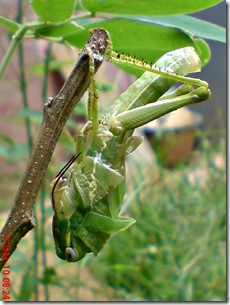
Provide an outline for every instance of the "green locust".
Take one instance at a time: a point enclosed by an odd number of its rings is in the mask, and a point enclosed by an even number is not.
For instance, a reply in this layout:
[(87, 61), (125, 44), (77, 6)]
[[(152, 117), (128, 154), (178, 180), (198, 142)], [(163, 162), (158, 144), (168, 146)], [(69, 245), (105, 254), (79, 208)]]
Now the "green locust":
[[(152, 66), (126, 55), (116, 53), (109, 47), (108, 54), (109, 60), (142, 69), (146, 71), (107, 109), (98, 118), (98, 95), (94, 79), (94, 70), (93, 59), (91, 60), (90, 71), (92, 75), (89, 97), (88, 114), (88, 120), (78, 135), (76, 147), (76, 154), (67, 164), (51, 184), (52, 202), (54, 214), (52, 227), (57, 257), (70, 262), (80, 261), (86, 254), (92, 252), (96, 257), (112, 234), (125, 230), (135, 223), (134, 218), (124, 217), (119, 215), (125, 191), (125, 157), (132, 152), (141, 144), (143, 137), (133, 135), (134, 129), (181, 107), (206, 100), (210, 97), (210, 91), (206, 82), (198, 79), (184, 77), (190, 73), (200, 71), (201, 67), (200, 59), (192, 47), (186, 47), (167, 53)], [(166, 93), (177, 82), (184, 83), (172, 92)], [(66, 171), (66, 177), (62, 176)]]

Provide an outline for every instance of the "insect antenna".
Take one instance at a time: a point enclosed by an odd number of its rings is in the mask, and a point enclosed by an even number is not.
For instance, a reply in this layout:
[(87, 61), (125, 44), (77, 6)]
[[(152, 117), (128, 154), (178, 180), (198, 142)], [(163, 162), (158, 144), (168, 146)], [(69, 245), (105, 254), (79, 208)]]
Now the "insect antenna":
[(81, 152), (80, 153), (75, 156), (75, 155), (66, 163), (64, 167), (60, 170), (56, 176), (57, 180), (56, 180), (52, 189), (51, 197), (52, 199), (52, 203), (54, 203), (54, 191), (58, 183), (63, 176), (64, 174), (75, 161), (79, 156), (80, 156)]

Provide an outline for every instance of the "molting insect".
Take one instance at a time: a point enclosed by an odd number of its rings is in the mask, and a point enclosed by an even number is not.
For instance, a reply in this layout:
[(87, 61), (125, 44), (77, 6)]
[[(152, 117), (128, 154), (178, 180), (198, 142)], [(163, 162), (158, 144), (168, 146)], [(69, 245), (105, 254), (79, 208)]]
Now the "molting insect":
[[(206, 100), (210, 97), (210, 93), (207, 82), (197, 79), (185, 77), (186, 74), (199, 71), (201, 67), (200, 59), (192, 47), (188, 47), (176, 50), (166, 54), (153, 65), (149, 65), (142, 61), (114, 52), (110, 45), (107, 53), (110, 61), (138, 67), (146, 71), (99, 117), (98, 110), (98, 97), (94, 77), (94, 64), (92, 50), (87, 50), (90, 60), (91, 85), (89, 89), (88, 120), (78, 135), (76, 147), (76, 154), (66, 165), (51, 184), (52, 203), (54, 211), (53, 224), (53, 230), (56, 252), (58, 257), (69, 262), (74, 262), (83, 258), (87, 253), (91, 252), (96, 256), (101, 250), (111, 235), (128, 228), (136, 222), (133, 218), (124, 217), (119, 215), (125, 191), (125, 157), (136, 149), (142, 143), (143, 137), (132, 135), (135, 129), (165, 114), (184, 106)], [(172, 92), (166, 93), (177, 82), (183, 82), (181, 86)], [(65, 172), (66, 178), (62, 177)]]

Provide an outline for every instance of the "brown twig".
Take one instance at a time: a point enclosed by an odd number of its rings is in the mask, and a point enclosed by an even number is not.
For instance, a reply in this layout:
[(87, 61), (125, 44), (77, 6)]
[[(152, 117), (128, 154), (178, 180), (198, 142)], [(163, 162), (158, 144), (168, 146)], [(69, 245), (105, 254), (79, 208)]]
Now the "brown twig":
[[(33, 207), (44, 176), (59, 137), (64, 126), (72, 111), (90, 84), (89, 61), (88, 49), (92, 51), (96, 72), (102, 63), (104, 54), (107, 46), (108, 34), (104, 29), (94, 29), (90, 37), (81, 53), (77, 63), (69, 77), (57, 96), (47, 103), (44, 108), (44, 115), (40, 130), (36, 141), (34, 145), (31, 157), (26, 169), (17, 193), (13, 207), (1, 232), (0, 251), (0, 270), (14, 251), (22, 237), (36, 225), (32, 213)], [(4, 240), (4, 236), (9, 237), (8, 241)]]

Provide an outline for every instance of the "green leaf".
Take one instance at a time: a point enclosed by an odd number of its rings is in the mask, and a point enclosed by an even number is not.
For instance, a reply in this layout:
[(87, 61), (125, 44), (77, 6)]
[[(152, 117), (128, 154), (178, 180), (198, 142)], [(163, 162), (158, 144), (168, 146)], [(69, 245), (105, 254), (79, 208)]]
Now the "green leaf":
[[(115, 18), (87, 25), (86, 29), (78, 32), (77, 34), (66, 37), (67, 42), (79, 48), (82, 48), (89, 35), (88, 29), (94, 27), (105, 28), (110, 33), (113, 44), (113, 49), (119, 52), (123, 52), (128, 55), (135, 56), (140, 59), (144, 58), (144, 60), (150, 63), (156, 62), (161, 56), (167, 52), (186, 46), (193, 46), (197, 51), (200, 56), (205, 58), (201, 62), (206, 62), (210, 59), (205, 57), (209, 52), (204, 48), (209, 49), (208, 44), (203, 44), (202, 48), (196, 46), (196, 41), (188, 31), (175, 27), (158, 26), (154, 24), (146, 23), (134, 20), (130, 20), (122, 18)], [(134, 73), (140, 76), (140, 73)]]
[(195, 12), (200, 11), (215, 5), (221, 2), (221, 0), (205, 0), (207, 1), (199, 0), (192, 1), (176, 0), (139, 0), (140, 1), (126, 0), (82, 0), (82, 6), (93, 14), (97, 12), (102, 12), (116, 14), (123, 14), (144, 15), (161, 16), (165, 15), (194, 13)]
[(184, 29), (188, 31), (193, 35), (199, 37), (207, 39), (210, 39), (222, 42), (226, 42), (226, 29), (220, 26), (189, 16), (181, 15), (183, 16), (177, 16), (157, 17), (135, 16), (123, 16), (123, 18), (131, 19), (149, 23), (154, 24), (172, 27), (178, 27)]
[(115, 18), (103, 21), (91, 23), (91, 24), (86, 26), (85, 30), (80, 31), (76, 34), (66, 37), (66, 41), (78, 47), (82, 48), (89, 35), (89, 29), (93, 27), (96, 28), (105, 28), (110, 34), (114, 49), (120, 52), (129, 53), (132, 55), (139, 55), (135, 53), (141, 51), (142, 54), (151, 52), (153, 50), (157, 51), (158, 53), (157, 57), (159, 57), (167, 51), (188, 45), (194, 45), (193, 41), (189, 35), (181, 30), (171, 27), (158, 26), (133, 20), (129, 20), (120, 18)]
[(47, 25), (46, 27), (42, 27), (42, 29), (37, 29), (36, 31), (36, 35), (40, 36), (55, 37), (63, 37), (76, 33), (81, 30), (82, 30), (82, 27), (73, 22), (69, 22), (69, 23), (58, 25)]
[(73, 13), (75, 8), (76, 0), (64, 0), (66, 1), (60, 0), (32, 0), (31, 2), (31, 6), (37, 15), (44, 21), (54, 23), (60, 23), (65, 21), (69, 19)]

